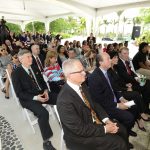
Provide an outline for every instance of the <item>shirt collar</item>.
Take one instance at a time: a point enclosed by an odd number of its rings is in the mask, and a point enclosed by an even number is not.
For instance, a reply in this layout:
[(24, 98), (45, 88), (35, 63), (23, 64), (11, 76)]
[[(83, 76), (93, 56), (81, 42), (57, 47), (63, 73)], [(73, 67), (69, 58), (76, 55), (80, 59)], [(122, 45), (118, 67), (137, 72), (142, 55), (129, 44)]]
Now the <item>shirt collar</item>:
[(74, 90), (77, 92), (79, 91), (79, 88), (80, 86), (70, 82), (70, 81), (67, 80), (67, 84)]
[(101, 71), (102, 71), (104, 75), (107, 73), (107, 70), (105, 70), (99, 67)]
[(38, 56), (33, 55), (34, 58), (36, 59)]
[(120, 58), (120, 59), (125, 65), (125, 60), (124, 60)]
[(29, 71), (27, 70), (32, 68), (30, 67), (28, 68), (22, 65), (23, 69), (28, 73)]

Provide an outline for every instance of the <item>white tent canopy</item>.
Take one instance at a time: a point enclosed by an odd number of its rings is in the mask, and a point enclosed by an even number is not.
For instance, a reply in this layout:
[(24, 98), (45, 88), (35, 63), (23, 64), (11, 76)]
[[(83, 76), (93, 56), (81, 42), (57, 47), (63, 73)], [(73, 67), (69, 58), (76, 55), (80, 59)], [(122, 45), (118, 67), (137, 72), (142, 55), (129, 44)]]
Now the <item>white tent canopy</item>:
[(70, 15), (83, 16), (89, 19), (94, 19), (96, 23), (96, 18), (97, 18), (101, 15), (112, 12), (125, 9), (139, 7), (146, 7), (150, 6), (150, 0), (4, 0), (0, 0), (0, 16), (4, 16), (7, 21), (19, 24), (24, 28), (26, 24), (32, 21), (41, 21), (45, 23), (45, 27), (48, 28), (49, 21), (50, 22), (61, 17)]

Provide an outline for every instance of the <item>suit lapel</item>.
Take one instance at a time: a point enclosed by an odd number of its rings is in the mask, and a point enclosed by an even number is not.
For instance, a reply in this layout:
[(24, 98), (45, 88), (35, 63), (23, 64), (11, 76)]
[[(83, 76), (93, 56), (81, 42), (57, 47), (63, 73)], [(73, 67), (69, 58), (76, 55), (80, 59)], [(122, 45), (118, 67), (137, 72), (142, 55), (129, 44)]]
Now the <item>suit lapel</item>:
[[(76, 92), (77, 91), (74, 91), (66, 82), (65, 87), (66, 85), (66, 91), (70, 91), (68, 92), (72, 95), (71, 96), (75, 98), (79, 105), (81, 105), (85, 107), (87, 107), (81, 98)], [(86, 96), (87, 96), (87, 95), (86, 94)], [(91, 103), (90, 102), (90, 104), (91, 104)]]
[(97, 71), (99, 75), (102, 79), (101, 80), (106, 82), (103, 83), (106, 83), (107, 87), (110, 88), (110, 86), (107, 80), (102, 71), (98, 68), (97, 67)]

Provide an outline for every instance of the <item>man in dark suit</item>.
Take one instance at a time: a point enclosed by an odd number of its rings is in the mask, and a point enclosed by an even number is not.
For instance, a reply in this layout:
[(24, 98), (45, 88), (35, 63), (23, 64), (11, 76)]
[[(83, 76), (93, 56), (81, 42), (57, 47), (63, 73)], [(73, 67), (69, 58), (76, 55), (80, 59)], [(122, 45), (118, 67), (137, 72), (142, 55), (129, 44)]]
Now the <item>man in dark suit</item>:
[(101, 55), (97, 55), (97, 66), (98, 66), (89, 77), (88, 82), (89, 87), (92, 97), (97, 103), (101, 104), (111, 118), (115, 118), (127, 128), (129, 134), (133, 136), (137, 136), (137, 134), (135, 132), (131, 131), (131, 129), (134, 125), (135, 121), (136, 116), (137, 118), (137, 113), (136, 106), (133, 107), (133, 105), (129, 110), (129, 107), (125, 105), (126, 99), (120, 95), (120, 97), (116, 97), (118, 96), (116, 95), (111, 84), (111, 80), (109, 79), (109, 75), (107, 72), (107, 71), (110, 67), (111, 66), (110, 57), (107, 53), (102, 53)]
[(32, 56), (32, 65), (33, 69), (34, 67), (38, 68), (40, 72), (43, 72), (44, 70), (44, 59), (43, 55), (40, 54), (40, 49), (38, 45), (35, 44), (31, 46)]
[(64, 139), (68, 148), (72, 150), (110, 150), (108, 149), (115, 150), (126, 150), (128, 146), (127, 134), (126, 133), (125, 128), (118, 123), (111, 122), (106, 113), (100, 105), (93, 102), (89, 94), (88, 89), (84, 83), (85, 79), (85, 74), (84, 69), (80, 61), (76, 59), (69, 59), (64, 62), (62, 68), (67, 80), (67, 82), (64, 86), (59, 94), (57, 101), (57, 107), (60, 118), (64, 132)]
[(43, 146), (44, 150), (55, 150), (55, 148), (54, 148), (49, 140), (49, 139), (53, 134), (49, 124), (49, 114), (45, 107), (42, 106), (43, 103), (52, 104), (56, 104), (56, 99), (57, 97), (55, 93), (48, 93), (47, 87), (41, 74), (37, 68), (33, 68), (31, 67), (32, 61), (32, 56), (29, 50), (23, 50), (18, 53), (18, 57), (21, 63), (21, 66), (16, 69), (12, 74), (12, 80), (16, 94), (20, 101), (21, 105), (25, 108), (29, 109), (31, 111), (37, 116), (39, 125), (43, 139)]
[(134, 70), (133, 65), (132, 66), (129, 60), (129, 49), (125, 47), (124, 47), (120, 49), (120, 53), (119, 56), (120, 58), (116, 67), (117, 69), (117, 71), (119, 75), (125, 83), (131, 83), (132, 85), (133, 90), (137, 91), (141, 93), (144, 101), (145, 107), (146, 105), (145, 112), (145, 113), (149, 113), (150, 114), (149, 106), (150, 100), (149, 96), (150, 90), (150, 80), (146, 80), (146, 84), (142, 86), (140, 86), (140, 81), (136, 74), (135, 74), (133, 70)]

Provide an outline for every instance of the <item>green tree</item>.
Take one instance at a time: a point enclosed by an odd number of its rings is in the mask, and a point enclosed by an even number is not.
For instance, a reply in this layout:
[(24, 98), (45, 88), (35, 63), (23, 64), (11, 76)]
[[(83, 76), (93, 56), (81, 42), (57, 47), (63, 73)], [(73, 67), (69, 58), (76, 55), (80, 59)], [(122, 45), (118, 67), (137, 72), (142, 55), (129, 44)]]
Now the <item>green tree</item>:
[(56, 33), (61, 32), (66, 32), (68, 29), (68, 23), (65, 19), (61, 18), (55, 20), (50, 23), (50, 28), (52, 32), (58, 32)]
[(150, 8), (146, 8), (148, 9), (142, 9), (141, 8), (140, 15), (145, 24), (149, 24), (150, 22)]
[[(42, 33), (45, 32), (45, 26), (43, 22), (36, 21), (36, 22), (31, 23), (33, 22), (31, 22), (26, 25), (25, 30), (31, 32), (35, 31), (36, 32)], [(33, 26), (34, 24), (34, 28)]]
[(19, 25), (12, 23), (7, 22), (6, 25), (8, 26), (9, 30), (15, 32), (13, 33), (19, 34), (21, 32), (21, 28), (20, 25)]
[(113, 26), (113, 35), (115, 31), (115, 27), (117, 23), (118, 25), (118, 20), (115, 20), (115, 19), (111, 21), (111, 23)]
[(128, 20), (129, 19), (124, 16), (122, 22), (123, 20), (123, 28), (122, 33), (124, 36), (124, 30), (126, 23)]
[(103, 20), (104, 30), (104, 36), (106, 36), (107, 31), (107, 27), (109, 23), (106, 19)]
[(86, 24), (86, 19), (82, 17), (79, 17), (79, 24), (78, 29), (78, 33), (84, 35), (85, 34)]

